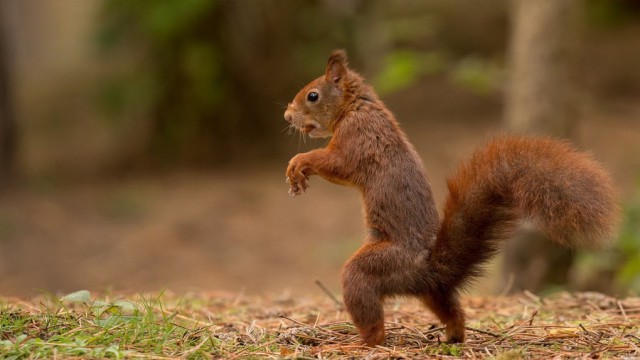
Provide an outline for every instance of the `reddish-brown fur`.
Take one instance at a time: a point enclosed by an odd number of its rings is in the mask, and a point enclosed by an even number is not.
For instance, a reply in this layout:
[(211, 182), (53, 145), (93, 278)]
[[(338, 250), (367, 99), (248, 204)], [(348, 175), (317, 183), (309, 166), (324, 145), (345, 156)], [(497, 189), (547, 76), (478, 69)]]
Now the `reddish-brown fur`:
[[(475, 152), (470, 161), (463, 163), (448, 182), (450, 193), (444, 207), (444, 219), (440, 222), (427, 176), (420, 158), (391, 114), (373, 91), (358, 74), (348, 69), (344, 52), (336, 51), (329, 59), (325, 75), (315, 80), (300, 91), (285, 113), (285, 119), (301, 131), (316, 136), (333, 135), (326, 147), (297, 155), (291, 159), (287, 171), (291, 194), (295, 196), (306, 190), (308, 177), (316, 174), (332, 182), (353, 186), (361, 192), (368, 230), (364, 244), (345, 264), (342, 275), (344, 303), (366, 345), (373, 346), (384, 342), (383, 299), (397, 295), (417, 296), (445, 325), (448, 341), (464, 342), (464, 314), (458, 299), (460, 289), (472, 278), (481, 274), (480, 266), (492, 256), (520, 219), (532, 220), (554, 241), (570, 247), (596, 247), (605, 243), (614, 233), (619, 211), (615, 201), (610, 177), (590, 156), (576, 151), (568, 143), (547, 138), (505, 136), (497, 138)], [(307, 97), (310, 92), (319, 93), (319, 99), (311, 102)]]

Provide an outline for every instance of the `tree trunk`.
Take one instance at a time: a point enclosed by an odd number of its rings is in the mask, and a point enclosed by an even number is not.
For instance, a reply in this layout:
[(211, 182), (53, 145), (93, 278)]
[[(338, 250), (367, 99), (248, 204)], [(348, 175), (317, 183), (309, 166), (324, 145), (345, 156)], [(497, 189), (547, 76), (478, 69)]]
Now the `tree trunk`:
[(575, 74), (579, 45), (582, 6), (580, 0), (513, 0), (512, 5), (512, 33), (510, 41), (509, 87), (506, 96), (506, 121), (510, 129), (517, 132), (546, 134), (561, 137), (571, 136), (578, 116), (576, 75)]
[[(513, 0), (512, 5), (512, 30), (510, 42), (509, 82), (506, 94), (505, 122), (512, 132), (535, 134), (543, 134), (561, 138), (571, 137), (579, 116), (576, 78), (575, 74), (578, 56), (582, 7), (582, 0)], [(555, 245), (539, 234), (525, 229), (518, 234), (506, 247), (502, 287), (509, 292), (526, 290), (539, 291), (545, 286), (566, 285), (569, 270), (573, 262), (573, 255), (571, 251)]]
[(16, 125), (11, 93), (10, 82), (8, 32), (6, 28), (6, 15), (3, 11), (3, 4), (0, 2), (0, 187), (4, 187), (14, 175), (16, 148)]

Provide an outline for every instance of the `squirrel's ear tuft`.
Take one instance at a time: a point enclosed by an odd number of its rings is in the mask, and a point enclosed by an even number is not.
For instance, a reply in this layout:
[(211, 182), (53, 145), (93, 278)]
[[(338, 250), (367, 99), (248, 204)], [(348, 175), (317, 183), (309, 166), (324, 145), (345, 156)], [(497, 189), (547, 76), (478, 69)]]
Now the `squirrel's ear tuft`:
[(334, 50), (328, 60), (325, 78), (327, 82), (339, 83), (343, 79), (344, 79), (347, 73), (347, 58), (345, 50)]

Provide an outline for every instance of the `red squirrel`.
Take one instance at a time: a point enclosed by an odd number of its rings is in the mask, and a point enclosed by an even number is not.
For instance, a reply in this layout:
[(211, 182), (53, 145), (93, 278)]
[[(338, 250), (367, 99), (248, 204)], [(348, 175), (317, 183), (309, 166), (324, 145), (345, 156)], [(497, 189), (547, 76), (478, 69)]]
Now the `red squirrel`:
[(379, 345), (385, 340), (383, 300), (393, 296), (415, 296), (444, 323), (448, 342), (463, 342), (465, 338), (464, 313), (459, 301), (459, 293), (469, 280), (482, 274), (481, 266), (497, 252), (502, 241), (508, 238), (520, 220), (531, 220), (553, 241), (569, 247), (596, 248), (606, 244), (614, 235), (619, 213), (610, 176), (590, 155), (576, 151), (567, 142), (553, 139), (519, 136), (499, 136), (475, 152), (469, 161), (462, 164), (448, 181), (449, 194), (440, 221), (427, 175), (420, 158), (392, 114), (360, 75), (348, 68), (346, 53), (338, 49), (329, 58), (325, 74), (305, 86), (288, 106), (283, 118), (299, 131), (312, 137), (331, 137), (326, 147), (295, 155), (290, 161), (286, 173), (292, 197), (307, 190), (310, 175), (318, 175), (331, 182), (355, 187), (361, 194), (368, 232), (363, 245), (345, 264), (342, 273), (343, 298), (346, 308), (364, 343), (369, 346)]

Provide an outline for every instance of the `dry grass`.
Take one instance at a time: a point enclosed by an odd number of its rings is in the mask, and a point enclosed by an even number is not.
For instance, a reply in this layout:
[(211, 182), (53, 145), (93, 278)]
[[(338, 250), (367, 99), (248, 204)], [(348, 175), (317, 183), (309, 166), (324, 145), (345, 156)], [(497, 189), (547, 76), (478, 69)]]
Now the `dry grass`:
[[(60, 358), (84, 357), (147, 358), (367, 358), (371, 359), (404, 358), (497, 358), (502, 359), (537, 358), (632, 358), (640, 356), (640, 298), (618, 299), (595, 293), (561, 293), (545, 298), (527, 294), (511, 297), (465, 298), (463, 302), (468, 318), (468, 341), (464, 344), (446, 344), (441, 326), (430, 312), (422, 309), (417, 302), (402, 300), (389, 302), (386, 307), (387, 340), (383, 346), (372, 348), (360, 346), (357, 334), (340, 305), (329, 298), (255, 297), (216, 292), (191, 294), (180, 297), (172, 294), (140, 297), (135, 301), (125, 302), (116, 300), (132, 296), (103, 296), (100, 300), (82, 301), (59, 301), (44, 297), (29, 301), (6, 299), (0, 301), (0, 354), (19, 358), (56, 356)], [(79, 338), (85, 341), (71, 353)]]

